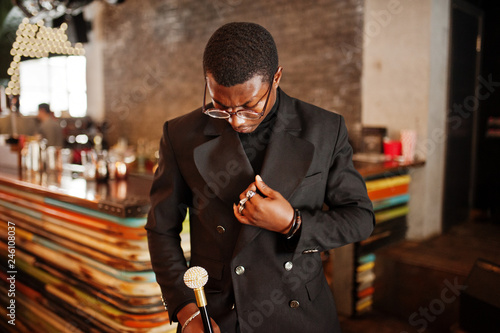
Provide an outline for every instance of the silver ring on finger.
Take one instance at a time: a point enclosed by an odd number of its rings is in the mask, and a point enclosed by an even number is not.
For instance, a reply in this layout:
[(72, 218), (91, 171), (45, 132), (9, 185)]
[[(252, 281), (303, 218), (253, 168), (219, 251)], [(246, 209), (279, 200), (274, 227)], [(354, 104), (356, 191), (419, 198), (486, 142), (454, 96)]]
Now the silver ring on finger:
[(243, 205), (240, 204), (239, 208), (238, 206), (238, 211), (240, 215), (241, 215), (245, 207), (243, 203)]
[(255, 197), (256, 192), (252, 191), (254, 190), (250, 190), (246, 192), (246, 197), (249, 201), (254, 195)]
[(242, 206), (246, 205), (244, 204), (249, 200), (247, 199), (249, 198), (245, 197), (239, 201), (239, 205)]

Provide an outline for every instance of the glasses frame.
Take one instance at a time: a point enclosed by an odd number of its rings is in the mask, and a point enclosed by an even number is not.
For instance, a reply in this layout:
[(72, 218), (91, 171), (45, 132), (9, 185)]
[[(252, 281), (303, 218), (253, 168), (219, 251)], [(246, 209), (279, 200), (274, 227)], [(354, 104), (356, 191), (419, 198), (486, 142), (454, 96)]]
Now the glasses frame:
[[(206, 79), (205, 81), (205, 86), (203, 98), (202, 109), (202, 113), (203, 113), (213, 118), (218, 119), (227, 119), (234, 115), (242, 119), (249, 120), (257, 120), (261, 118), (264, 114), (266, 110), (273, 84), (272, 84), (274, 80), (274, 76), (273, 76), (268, 90), (266, 94), (267, 95), (265, 103), (262, 112), (256, 112), (250, 109), (243, 109), (232, 112), (225, 110), (213, 107), (208, 109), (205, 108), (207, 85)], [(241, 114), (242, 111), (256, 114), (259, 117), (255, 118), (250, 118), (246, 117)], [(216, 111), (227, 114), (227, 116), (221, 117), (214, 116), (208, 113), (211, 111)], [(263, 97), (257, 102), (257, 104), (261, 101)]]

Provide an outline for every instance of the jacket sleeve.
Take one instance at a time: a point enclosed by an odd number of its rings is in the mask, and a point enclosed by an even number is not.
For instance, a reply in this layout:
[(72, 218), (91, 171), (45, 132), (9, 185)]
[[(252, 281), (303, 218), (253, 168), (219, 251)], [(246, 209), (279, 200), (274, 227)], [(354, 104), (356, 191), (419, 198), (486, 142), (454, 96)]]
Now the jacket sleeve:
[(183, 275), (187, 268), (185, 258), (180, 243), (180, 234), (190, 198), (190, 191), (181, 174), (169, 139), (168, 122), (164, 126), (162, 138), (160, 142), (160, 155), (158, 167), (156, 171), (150, 194), (151, 205), (146, 226), (151, 263), (156, 276), (157, 281), (161, 288), (163, 298), (171, 320), (177, 320), (176, 314), (185, 304), (195, 301), (193, 292), (183, 282)]
[(344, 120), (340, 116), (341, 119), (333, 152), (330, 160), (324, 201), (326, 206), (323, 210), (301, 210), (302, 224), (299, 235), (295, 241), (296, 245), (295, 252), (302, 253), (312, 251), (325, 251), (368, 238), (373, 231), (375, 220), (371, 201), (368, 197), (364, 180), (354, 167), (352, 161), (352, 149), (348, 141), (348, 135)]

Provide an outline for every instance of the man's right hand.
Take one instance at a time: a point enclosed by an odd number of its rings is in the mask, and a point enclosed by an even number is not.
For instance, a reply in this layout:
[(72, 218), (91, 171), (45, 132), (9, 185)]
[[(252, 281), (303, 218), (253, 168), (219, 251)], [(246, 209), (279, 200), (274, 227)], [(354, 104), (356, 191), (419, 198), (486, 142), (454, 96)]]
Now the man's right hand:
[[(180, 310), (177, 314), (177, 318), (182, 327), (189, 318), (195, 313), (199, 310), (195, 303), (189, 303)], [(186, 327), (183, 333), (203, 333), (204, 331), (203, 321), (202, 320), (201, 315), (197, 315)], [(220, 329), (216, 323), (213, 319), (211, 319), (212, 327), (215, 333), (220, 333)]]

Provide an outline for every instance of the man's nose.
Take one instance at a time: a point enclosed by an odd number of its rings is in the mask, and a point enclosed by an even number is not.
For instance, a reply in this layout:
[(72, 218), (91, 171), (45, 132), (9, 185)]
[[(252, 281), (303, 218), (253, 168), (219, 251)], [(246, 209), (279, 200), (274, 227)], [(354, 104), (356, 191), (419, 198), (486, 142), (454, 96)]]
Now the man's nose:
[(244, 123), (245, 121), (246, 120), (239, 117), (235, 114), (233, 114), (228, 117), (227, 120), (233, 127), (236, 127)]

